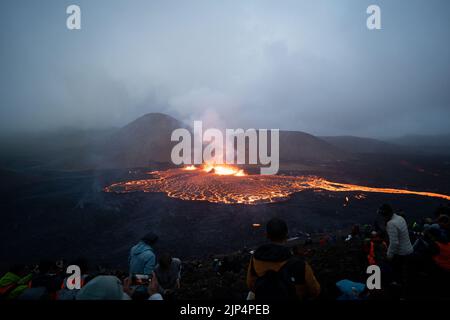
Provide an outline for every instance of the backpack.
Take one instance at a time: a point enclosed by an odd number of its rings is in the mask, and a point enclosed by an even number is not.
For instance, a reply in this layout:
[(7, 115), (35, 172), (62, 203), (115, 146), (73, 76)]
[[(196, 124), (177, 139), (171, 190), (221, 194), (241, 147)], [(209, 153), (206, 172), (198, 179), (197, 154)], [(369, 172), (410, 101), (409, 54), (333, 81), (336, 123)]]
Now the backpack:
[(255, 282), (254, 290), (256, 300), (268, 300), (272, 301), (277, 300), (297, 300), (296, 285), (305, 283), (305, 262), (301, 259), (297, 257), (293, 257), (286, 262), (278, 271), (272, 270), (267, 271), (265, 274), (257, 278)]

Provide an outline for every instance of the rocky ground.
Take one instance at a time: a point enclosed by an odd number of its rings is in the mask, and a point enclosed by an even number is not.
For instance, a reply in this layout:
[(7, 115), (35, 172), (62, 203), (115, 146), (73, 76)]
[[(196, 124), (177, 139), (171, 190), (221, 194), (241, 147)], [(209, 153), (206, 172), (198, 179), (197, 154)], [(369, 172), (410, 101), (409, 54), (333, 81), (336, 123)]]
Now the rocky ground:
[[(250, 249), (246, 249), (227, 255), (212, 256), (207, 259), (202, 259), (185, 261), (183, 265), (182, 284), (177, 296), (181, 300), (244, 300), (248, 293), (246, 282), (246, 276), (250, 255)], [(321, 243), (315, 240), (313, 244), (304, 245), (304, 241), (298, 240), (287, 243), (311, 265), (321, 286), (321, 294), (318, 300), (335, 300), (340, 294), (335, 285), (337, 281), (344, 279), (365, 283), (368, 276), (366, 272), (367, 264), (363, 246), (363, 238), (347, 242), (340, 238), (335, 242)], [(435, 279), (433, 275), (413, 265), (414, 270), (409, 278), (406, 298), (415, 300), (438, 299), (450, 299), (447, 288), (441, 288), (441, 279)], [(383, 270), (382, 275), (382, 290), (372, 290), (368, 296), (369, 300), (400, 300), (399, 288), (391, 285), (387, 275)], [(385, 261), (381, 261), (382, 269), (385, 270)], [(217, 261), (221, 261), (221, 266), (217, 267)]]
[[(178, 297), (182, 299), (233, 299), (240, 300), (245, 299), (248, 292), (246, 284), (246, 274), (249, 260), (251, 255), (249, 248), (229, 255), (212, 256), (207, 259), (185, 261), (184, 266), (182, 284)], [(362, 250), (362, 242), (358, 241), (350, 242), (339, 241), (338, 243), (321, 245), (317, 243), (309, 245), (303, 245), (303, 241), (293, 241), (288, 244), (297, 249), (299, 254), (303, 255), (311, 265), (322, 288), (321, 299), (335, 299), (337, 295), (335, 284), (338, 280), (345, 279), (365, 282), (365, 275), (364, 254)], [(221, 266), (217, 267), (217, 261), (221, 261)]]

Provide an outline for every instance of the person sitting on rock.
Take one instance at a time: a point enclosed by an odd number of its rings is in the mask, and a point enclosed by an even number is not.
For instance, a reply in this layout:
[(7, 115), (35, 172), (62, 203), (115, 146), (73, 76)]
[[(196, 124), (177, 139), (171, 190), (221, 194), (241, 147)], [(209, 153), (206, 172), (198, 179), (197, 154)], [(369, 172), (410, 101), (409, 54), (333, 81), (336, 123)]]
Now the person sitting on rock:
[(141, 274), (150, 275), (154, 271), (156, 264), (156, 257), (152, 246), (157, 242), (158, 236), (152, 232), (150, 232), (142, 238), (136, 245), (131, 248), (129, 258), (129, 271), (130, 275), (137, 274)]
[(173, 297), (176, 290), (180, 288), (181, 270), (181, 260), (177, 258), (173, 258), (169, 253), (164, 253), (159, 256), (158, 263), (155, 269), (155, 274), (158, 280), (159, 286), (159, 291), (163, 296), (168, 297)]

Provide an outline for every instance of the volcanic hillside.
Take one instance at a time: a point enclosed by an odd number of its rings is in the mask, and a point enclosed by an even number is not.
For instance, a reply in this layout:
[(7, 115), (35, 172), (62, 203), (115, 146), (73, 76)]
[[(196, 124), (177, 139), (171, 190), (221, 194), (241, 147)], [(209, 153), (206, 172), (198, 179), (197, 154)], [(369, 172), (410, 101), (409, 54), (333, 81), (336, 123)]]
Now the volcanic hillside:
[[(22, 167), (39, 167), (43, 169), (85, 170), (98, 169), (147, 167), (160, 163), (171, 164), (171, 151), (176, 142), (171, 142), (171, 133), (178, 128), (185, 128), (191, 131), (190, 127), (191, 123), (184, 123), (170, 116), (160, 113), (149, 113), (120, 128), (113, 128), (106, 130), (91, 130), (70, 132), (70, 134), (65, 134), (61, 130), (51, 133), (28, 135), (19, 140), (12, 140), (5, 150), (5, 144), (0, 145), (3, 150), (8, 152), (9, 158), (0, 163), (0, 167), (11, 168)], [(320, 138), (300, 131), (286, 131), (280, 130), (280, 159), (281, 165), (288, 163), (311, 163), (318, 164), (326, 162), (348, 159), (352, 154)], [(45, 142), (45, 148), (40, 146)], [(9, 145), (14, 145), (12, 150)], [(30, 163), (31, 158), (34, 162)]]
[[(141, 117), (115, 132), (106, 142), (106, 148), (102, 152), (106, 163), (111, 166), (116, 167), (128, 168), (135, 167), (144, 167), (153, 162), (164, 162), (171, 163), (170, 156), (172, 148), (176, 142), (171, 142), (170, 138), (172, 131), (178, 128), (189, 128), (189, 126), (167, 115), (156, 113), (151, 113)], [(347, 158), (349, 156), (345, 152), (334, 146), (312, 135), (303, 132), (291, 131), (280, 131), (280, 161), (333, 161)]]
[(319, 138), (303, 132), (297, 131), (280, 131), (280, 161), (306, 161), (323, 162), (341, 160), (349, 158), (349, 154), (342, 150)]
[(159, 113), (149, 113), (137, 119), (115, 132), (106, 139), (106, 146), (101, 151), (103, 162), (98, 165), (103, 166), (107, 166), (123, 168), (140, 167), (144, 167), (153, 162), (170, 162), (170, 157), (172, 148), (176, 142), (171, 142), (171, 135), (173, 131), (178, 128), (188, 128), (183, 123), (167, 115)]

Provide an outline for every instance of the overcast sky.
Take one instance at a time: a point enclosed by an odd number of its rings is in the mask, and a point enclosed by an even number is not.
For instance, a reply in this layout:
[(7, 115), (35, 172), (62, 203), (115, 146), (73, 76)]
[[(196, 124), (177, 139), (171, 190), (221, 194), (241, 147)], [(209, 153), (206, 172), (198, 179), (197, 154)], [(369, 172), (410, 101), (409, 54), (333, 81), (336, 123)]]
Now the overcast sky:
[[(47, 129), (69, 126), (91, 127), (120, 126), (148, 112), (163, 112), (185, 121), (205, 119), (210, 123), (231, 128), (246, 127), (297, 130), (323, 135), (397, 136), (411, 133), (430, 134), (450, 132), (450, 0), (370, 0), (309, 1), (219, 0), (147, 0), (70, 0), (2, 0), (0, 17), (0, 131)], [(82, 30), (71, 31), (66, 28), (66, 6), (78, 3), (82, 12)], [(369, 4), (378, 4), (381, 8), (382, 30), (371, 31), (366, 28), (366, 9)]]

